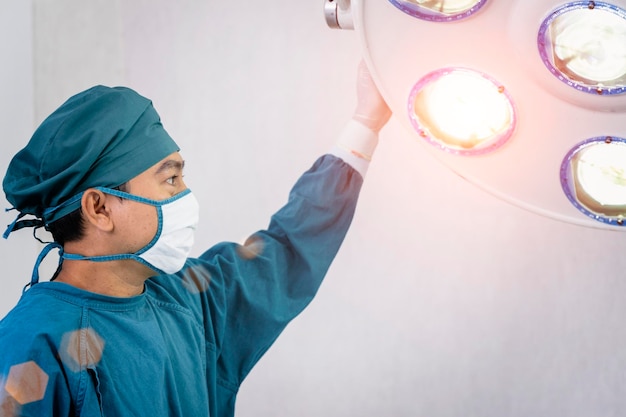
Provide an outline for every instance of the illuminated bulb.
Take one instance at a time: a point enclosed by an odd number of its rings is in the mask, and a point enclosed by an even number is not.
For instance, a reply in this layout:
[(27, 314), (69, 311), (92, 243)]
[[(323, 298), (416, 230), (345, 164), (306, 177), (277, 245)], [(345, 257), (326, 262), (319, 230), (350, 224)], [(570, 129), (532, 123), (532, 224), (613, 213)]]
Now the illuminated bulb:
[(622, 87), (626, 85), (626, 11), (598, 2), (592, 10), (583, 2), (568, 5), (552, 14), (541, 27), (539, 37), (539, 46), (546, 65), (550, 66), (567, 79), (586, 87), (589, 92), (597, 92), (597, 86), (602, 89), (609, 88)]
[(452, 14), (456, 14), (464, 12), (470, 9), (479, 2), (475, 0), (406, 0), (406, 3), (411, 3), (429, 10), (440, 13), (449, 15)]
[(625, 225), (626, 213), (626, 140), (621, 138), (598, 137), (584, 141), (571, 150), (564, 159), (561, 168), (561, 180), (564, 192), (575, 207), (584, 213), (602, 222), (621, 226)]
[(427, 139), (449, 150), (465, 153), (493, 148), (509, 138), (514, 126), (514, 113), (512, 104), (502, 88), (481, 74), (469, 70), (454, 69), (437, 71), (426, 76), (415, 87), (410, 98), (410, 116), (416, 130)]
[(484, 5), (487, 0), (388, 0), (395, 6), (404, 12), (420, 19), (440, 22), (447, 21), (453, 21), (467, 17), (475, 13)]
[(577, 159), (576, 176), (581, 188), (594, 200), (601, 205), (614, 206), (626, 206), (626, 144), (621, 143), (615, 144), (606, 144), (602, 143), (597, 145), (586, 148), (580, 153)]

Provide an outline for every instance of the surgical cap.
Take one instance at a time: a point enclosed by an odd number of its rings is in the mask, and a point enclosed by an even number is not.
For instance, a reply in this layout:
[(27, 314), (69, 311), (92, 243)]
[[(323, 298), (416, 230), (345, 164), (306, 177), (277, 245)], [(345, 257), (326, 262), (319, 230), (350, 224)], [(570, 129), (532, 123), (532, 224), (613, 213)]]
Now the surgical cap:
[(172, 153), (180, 149), (164, 129), (151, 101), (128, 88), (96, 86), (70, 98), (48, 117), (38, 128), (26, 146), (16, 154), (9, 165), (3, 184), (4, 191), (7, 199), (22, 216), (28, 214), (42, 220), (46, 225), (79, 208), (81, 199), (75, 197), (90, 187), (116, 187), (132, 179)]

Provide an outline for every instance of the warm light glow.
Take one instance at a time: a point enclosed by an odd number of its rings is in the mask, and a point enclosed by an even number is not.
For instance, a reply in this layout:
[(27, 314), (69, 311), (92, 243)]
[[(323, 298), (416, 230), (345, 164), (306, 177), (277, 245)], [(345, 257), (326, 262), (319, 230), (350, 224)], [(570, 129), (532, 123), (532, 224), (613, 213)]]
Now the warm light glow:
[(208, 271), (204, 267), (200, 267), (195, 265), (191, 265), (186, 267), (183, 271), (182, 278), (182, 284), (190, 293), (197, 294), (203, 293), (209, 289), (209, 284), (211, 281), (211, 277)]
[(249, 260), (256, 258), (262, 254), (265, 247), (265, 243), (263, 239), (260, 235), (252, 235), (246, 239), (244, 243), (237, 248), (237, 253), (242, 259)]
[(578, 155), (576, 174), (579, 184), (589, 196), (602, 205), (621, 205), (626, 206), (626, 144), (620, 143), (618, 144), (602, 144), (586, 148)]
[(0, 378), (0, 416), (18, 416), (20, 411), (21, 406), (7, 391), (1, 388), (5, 386), (5, 382)]
[(480, 9), (487, 0), (390, 0), (391, 3), (401, 10), (415, 17), (426, 20), (439, 21), (449, 21), (461, 19), (471, 15)]
[(59, 355), (64, 364), (73, 371), (78, 372), (83, 368), (96, 366), (101, 360), (104, 348), (105, 342), (93, 328), (84, 328), (77, 330), (65, 333), (62, 339)]
[(556, 11), (545, 21), (540, 30), (539, 45), (545, 63), (566, 80), (587, 87), (588, 91), (598, 93), (626, 86), (626, 12), (614, 6), (597, 2), (592, 8), (588, 2), (580, 2), (565, 6), (564, 8)]
[(416, 85), (412, 92), (409, 105), (411, 119), (415, 128), (421, 136), (449, 150), (465, 153), (489, 150), (498, 146), (511, 135), (514, 125), (514, 112), (511, 102), (504, 89), (480, 73), (463, 69), (446, 69), (429, 74)]
[(475, 0), (405, 0), (405, 3), (410, 3), (435, 12), (448, 15), (461, 13), (470, 9), (479, 2)]
[(24, 405), (33, 402), (38, 401), (44, 398), (49, 377), (34, 361), (30, 361), (21, 364), (15, 365), (11, 367), (4, 388), (8, 394), (20, 404)]
[(619, 138), (604, 138), (600, 137), (585, 141), (570, 152), (564, 161), (562, 169), (562, 180), (567, 197), (582, 211), (595, 217), (599, 220), (611, 223), (615, 222), (621, 225), (626, 214), (626, 141)]

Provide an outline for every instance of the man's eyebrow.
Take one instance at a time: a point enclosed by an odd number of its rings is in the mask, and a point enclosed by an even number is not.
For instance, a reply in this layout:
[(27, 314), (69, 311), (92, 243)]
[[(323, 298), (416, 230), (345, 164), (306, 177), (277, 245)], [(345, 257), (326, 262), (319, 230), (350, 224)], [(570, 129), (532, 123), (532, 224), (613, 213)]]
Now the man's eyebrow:
[(184, 167), (185, 163), (184, 161), (174, 160), (167, 160), (160, 165), (155, 174), (159, 174), (163, 172), (171, 169), (175, 169), (179, 171), (182, 171)]

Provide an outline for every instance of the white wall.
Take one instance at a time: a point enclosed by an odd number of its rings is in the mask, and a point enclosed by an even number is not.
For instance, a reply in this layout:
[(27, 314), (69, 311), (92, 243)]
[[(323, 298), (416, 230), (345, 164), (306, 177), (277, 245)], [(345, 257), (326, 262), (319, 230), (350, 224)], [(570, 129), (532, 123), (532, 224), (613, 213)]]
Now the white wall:
[[(0, 85), (0, 124), (2, 131), (0, 138), (0, 171), (3, 177), (12, 156), (22, 148), (32, 132), (34, 125), (32, 39), (32, 4), (30, 0), (0, 0)], [(0, 285), (0, 317), (4, 316), (16, 303), (25, 284), (29, 282), (34, 260), (38, 253), (38, 245), (29, 232), (14, 233), (9, 240), (0, 239), (0, 263), (3, 264)], [(13, 211), (5, 213), (4, 209), (12, 207), (5, 197), (4, 193), (0, 193), (0, 229), (3, 234), (7, 225), (12, 222), (17, 214)]]
[[(437, 163), (393, 121), (384, 130), (362, 194), (353, 227), (313, 305), (289, 327), (244, 383), (239, 397), (238, 416), (427, 416), (432, 417), (623, 416), (626, 412), (625, 341), (624, 234), (582, 228), (545, 219), (499, 201), (463, 181)], [(35, 119), (39, 121), (66, 97), (92, 84), (128, 84), (152, 99), (188, 163), (186, 180), (198, 196), (204, 210), (196, 252), (220, 240), (238, 240), (266, 224), (272, 212), (281, 206), (292, 183), (332, 142), (352, 112), (355, 69), (360, 55), (356, 33), (330, 30), (324, 24), (321, 1), (300, 2), (134, 1), (35, 0)], [(15, 239), (1, 244), (3, 264), (19, 269), (3, 275), (7, 286), (27, 281), (35, 254), (13, 248), (29, 244)], [(10, 98), (21, 97), (9, 74), (1, 78), (13, 95), (0, 95), (0, 105), (9, 110), (5, 131), (33, 112), (30, 102), (18, 107)], [(2, 139), (1, 167), (28, 136), (23, 126), (12, 140)], [(6, 311), (18, 295), (2, 291), (0, 307)], [(29, 34), (7, 38), (20, 41), (21, 52), (30, 48)], [(25, 23), (23, 0), (8, 3)], [(21, 77), (30, 66), (24, 57), (15, 71)], [(2, 31), (25, 33), (23, 26), (2, 26)]]

